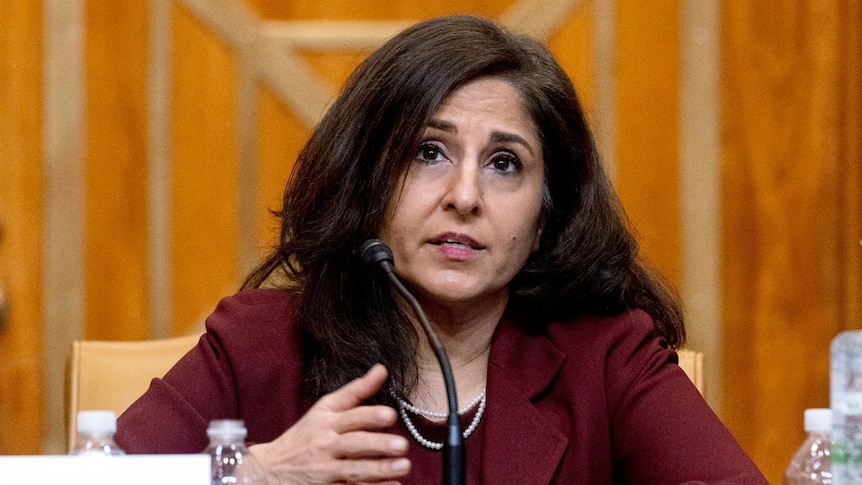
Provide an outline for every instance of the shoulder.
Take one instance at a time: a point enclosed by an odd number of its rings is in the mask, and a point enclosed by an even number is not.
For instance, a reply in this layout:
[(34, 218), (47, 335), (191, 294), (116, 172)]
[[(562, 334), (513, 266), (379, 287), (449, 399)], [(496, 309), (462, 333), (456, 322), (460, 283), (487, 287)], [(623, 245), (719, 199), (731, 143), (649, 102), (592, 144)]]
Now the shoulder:
[(245, 290), (221, 300), (214, 311), (206, 320), (205, 324), (208, 337), (224, 347), (250, 349), (258, 349), (287, 344), (300, 332), (295, 322), (294, 293), (288, 290), (278, 289), (253, 289)]
[(668, 343), (656, 333), (654, 321), (648, 314), (640, 310), (631, 310), (615, 315), (581, 315), (567, 321), (551, 322), (547, 328), (548, 338), (560, 348), (600, 351), (611, 353), (634, 353), (645, 345), (658, 349), (668, 350)]
[(287, 290), (279, 289), (252, 289), (242, 291), (220, 300), (213, 313), (207, 320), (207, 327), (241, 324), (249, 320), (260, 321), (283, 320), (294, 313), (293, 293)]
[(243, 290), (233, 295), (221, 299), (215, 311), (217, 313), (221, 311), (234, 312), (248, 312), (246, 311), (258, 312), (262, 310), (271, 311), (282, 311), (291, 309), (293, 306), (293, 292), (283, 289), (268, 288), (262, 289), (253, 289)]
[(531, 327), (528, 322), (521, 320), (505, 320), (499, 327), (492, 342), (491, 363), (516, 380), (526, 382), (520, 386), (529, 390), (531, 394), (535, 393), (555, 375), (566, 381), (597, 386), (596, 392), (606, 392), (608, 386), (623, 389), (636, 379), (648, 366), (674, 360), (675, 354), (655, 332), (653, 321), (646, 313), (639, 310), (633, 310), (616, 315), (605, 316), (595, 315), (581, 315), (568, 320), (551, 322), (540, 331), (524, 330)]
[(610, 400), (628, 391), (633, 384), (643, 379), (646, 375), (665, 368), (668, 363), (676, 364), (677, 354), (656, 331), (652, 317), (640, 310), (630, 310), (620, 314), (607, 316), (583, 315), (568, 321), (551, 323), (547, 328), (547, 337), (565, 356), (564, 367), (576, 372), (589, 374), (603, 383)]
[(644, 312), (636, 309), (627, 311), (616, 315), (598, 315), (592, 314), (580, 315), (568, 320), (551, 322), (547, 327), (547, 333), (552, 340), (569, 343), (589, 341), (594, 344), (611, 345), (621, 340), (636, 339), (655, 334), (655, 327), (652, 318)]
[(506, 319), (498, 329), (494, 342), (507, 352), (521, 353), (526, 347), (532, 350), (541, 342), (549, 343), (567, 360), (605, 360), (601, 357), (611, 353), (631, 353), (646, 343), (665, 350), (669, 346), (657, 335), (653, 321), (649, 315), (640, 310), (632, 310), (616, 315), (605, 315), (583, 314), (567, 320), (549, 322), (539, 330), (524, 319)]

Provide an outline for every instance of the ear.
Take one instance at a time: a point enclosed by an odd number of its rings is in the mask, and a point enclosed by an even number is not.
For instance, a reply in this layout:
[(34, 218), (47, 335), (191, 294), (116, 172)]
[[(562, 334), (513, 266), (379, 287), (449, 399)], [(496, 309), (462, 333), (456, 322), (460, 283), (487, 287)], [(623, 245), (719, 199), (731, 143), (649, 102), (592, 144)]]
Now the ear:
[(540, 224), (540, 225), (537, 229), (536, 233), (532, 247), (531, 252), (534, 252), (538, 250), (540, 246), (541, 242), (541, 238), (543, 231), (543, 224)]

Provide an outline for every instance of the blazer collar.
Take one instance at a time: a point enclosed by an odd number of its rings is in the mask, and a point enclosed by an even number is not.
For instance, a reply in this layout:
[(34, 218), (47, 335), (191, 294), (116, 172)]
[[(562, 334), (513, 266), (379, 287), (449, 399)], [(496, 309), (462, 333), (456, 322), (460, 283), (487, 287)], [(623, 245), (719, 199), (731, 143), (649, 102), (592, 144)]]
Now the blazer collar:
[(555, 428), (533, 405), (531, 401), (550, 385), (560, 368), (565, 357), (543, 334), (530, 334), (520, 329), (507, 317), (500, 322), (493, 338), (488, 370), (487, 395), (487, 407), (484, 417), (484, 442), (483, 471), (485, 483), (510, 483), (513, 477), (517, 477), (518, 483), (525, 485), (546, 485), (550, 482), (568, 444), (567, 438)]

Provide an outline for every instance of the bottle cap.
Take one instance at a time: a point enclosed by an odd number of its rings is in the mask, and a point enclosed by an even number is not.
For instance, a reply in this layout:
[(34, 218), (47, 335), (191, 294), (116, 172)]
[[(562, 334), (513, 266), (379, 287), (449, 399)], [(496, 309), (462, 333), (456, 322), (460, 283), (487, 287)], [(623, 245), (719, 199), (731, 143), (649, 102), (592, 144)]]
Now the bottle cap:
[(246, 428), (243, 420), (227, 419), (221, 420), (212, 420), (209, 425), (207, 432), (208, 437), (221, 436), (238, 436), (245, 437), (247, 434), (247, 428)]
[(806, 432), (819, 431), (824, 432), (831, 431), (832, 427), (832, 413), (831, 409), (825, 408), (812, 408), (804, 410), (804, 429)]
[(112, 434), (116, 432), (116, 415), (113, 411), (101, 410), (89, 410), (87, 411), (79, 411), (77, 419), (77, 428), (79, 433), (98, 434)]

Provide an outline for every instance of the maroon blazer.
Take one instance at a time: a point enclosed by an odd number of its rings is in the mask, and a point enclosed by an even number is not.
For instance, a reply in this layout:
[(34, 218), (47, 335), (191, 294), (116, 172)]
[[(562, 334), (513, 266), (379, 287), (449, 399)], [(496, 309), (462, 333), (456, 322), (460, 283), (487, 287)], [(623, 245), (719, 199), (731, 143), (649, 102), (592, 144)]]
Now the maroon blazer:
[[(466, 441), (469, 483), (493, 484), (680, 484), (684, 483), (763, 484), (767, 482), (715, 415), (676, 363), (676, 355), (654, 332), (652, 320), (643, 312), (632, 311), (613, 317), (580, 317), (571, 321), (551, 323), (542, 333), (525, 332), (512, 320), (503, 319), (493, 336), (488, 372), (486, 410), (476, 431)], [(206, 429), (210, 419), (237, 418), (245, 420), (249, 442), (271, 442), (305, 413), (311, 404), (296, 386), (302, 376), (300, 331), (294, 321), (290, 291), (269, 289), (245, 291), (221, 301), (206, 323), (207, 332), (196, 346), (161, 379), (154, 379), (148, 391), (119, 418), (117, 442), (130, 453), (196, 453), (207, 447)], [(412, 440), (401, 422), (389, 431), (409, 437), (412, 472), (401, 483), (439, 483), (440, 453), (426, 450)], [(439, 430), (425, 428), (429, 436)]]

